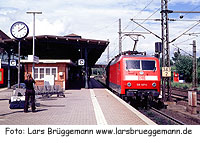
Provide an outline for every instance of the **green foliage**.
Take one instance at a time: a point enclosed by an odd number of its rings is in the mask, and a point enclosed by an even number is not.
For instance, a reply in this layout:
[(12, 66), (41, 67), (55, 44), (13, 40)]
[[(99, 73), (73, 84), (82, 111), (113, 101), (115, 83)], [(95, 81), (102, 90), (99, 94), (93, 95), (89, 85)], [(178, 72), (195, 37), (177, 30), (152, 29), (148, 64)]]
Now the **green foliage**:
[(200, 57), (198, 58), (197, 59), (197, 65), (200, 66)]
[(200, 67), (198, 65), (197, 70), (197, 74), (198, 82), (200, 85)]
[(192, 62), (192, 57), (184, 55), (180, 55), (176, 61), (175, 62), (176, 71), (180, 74), (184, 74), (185, 81), (188, 82), (192, 82), (192, 69), (193, 71)]
[(185, 89), (189, 89), (193, 86), (192, 85), (191, 83), (183, 83), (171, 82), (172, 87), (180, 88)]

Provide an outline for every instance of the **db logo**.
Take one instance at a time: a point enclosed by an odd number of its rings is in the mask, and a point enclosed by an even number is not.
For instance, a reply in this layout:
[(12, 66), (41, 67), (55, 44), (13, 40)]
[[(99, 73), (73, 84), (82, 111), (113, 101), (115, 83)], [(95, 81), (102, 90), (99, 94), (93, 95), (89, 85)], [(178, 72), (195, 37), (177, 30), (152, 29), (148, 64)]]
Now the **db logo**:
[(145, 76), (139, 76), (139, 78), (138, 76), (139, 80), (145, 80)]

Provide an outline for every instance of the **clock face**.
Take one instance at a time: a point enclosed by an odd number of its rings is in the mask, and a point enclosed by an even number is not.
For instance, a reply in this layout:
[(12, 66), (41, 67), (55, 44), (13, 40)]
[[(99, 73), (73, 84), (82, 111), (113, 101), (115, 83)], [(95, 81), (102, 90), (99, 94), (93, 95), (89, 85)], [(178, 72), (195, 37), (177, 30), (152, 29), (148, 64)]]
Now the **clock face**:
[(21, 22), (17, 22), (12, 25), (10, 31), (11, 29), (11, 33), (13, 37), (20, 40), (20, 39), (24, 38), (28, 35), (29, 31), (28, 27), (25, 23)]

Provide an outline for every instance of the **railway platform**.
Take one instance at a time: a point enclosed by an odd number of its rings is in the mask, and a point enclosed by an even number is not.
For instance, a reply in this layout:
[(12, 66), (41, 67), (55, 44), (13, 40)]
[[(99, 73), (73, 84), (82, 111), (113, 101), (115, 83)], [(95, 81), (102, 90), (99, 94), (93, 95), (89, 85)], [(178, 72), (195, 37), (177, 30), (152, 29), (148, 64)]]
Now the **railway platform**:
[(0, 124), (3, 125), (155, 125), (155, 123), (143, 115), (128, 104), (119, 98), (108, 90), (103, 87), (100, 83), (93, 79), (91, 79), (89, 83), (89, 89), (79, 88), (81, 89), (75, 89), (65, 90), (65, 97), (58, 97), (54, 95), (48, 98), (41, 97), (37, 97), (36, 102), (37, 108), (37, 112), (32, 113), (31, 111), (24, 113), (22, 109), (9, 109), (9, 100), (12, 93), (12, 89), (0, 90)]

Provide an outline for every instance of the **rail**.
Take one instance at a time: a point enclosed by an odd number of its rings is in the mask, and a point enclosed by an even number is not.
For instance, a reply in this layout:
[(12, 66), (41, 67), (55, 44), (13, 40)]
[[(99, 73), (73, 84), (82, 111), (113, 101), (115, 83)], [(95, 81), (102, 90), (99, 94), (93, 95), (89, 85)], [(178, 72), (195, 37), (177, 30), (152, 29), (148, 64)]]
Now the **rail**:
[[(178, 99), (179, 100), (188, 101), (188, 90), (186, 90), (178, 88), (172, 88), (172, 92), (170, 93), (172, 93), (172, 97)], [(197, 91), (197, 104), (200, 105), (200, 95)]]
[(181, 125), (186, 125), (184, 123), (166, 114), (152, 107), (150, 107), (150, 109), (157, 113), (158, 113), (163, 116), (178, 124)]

